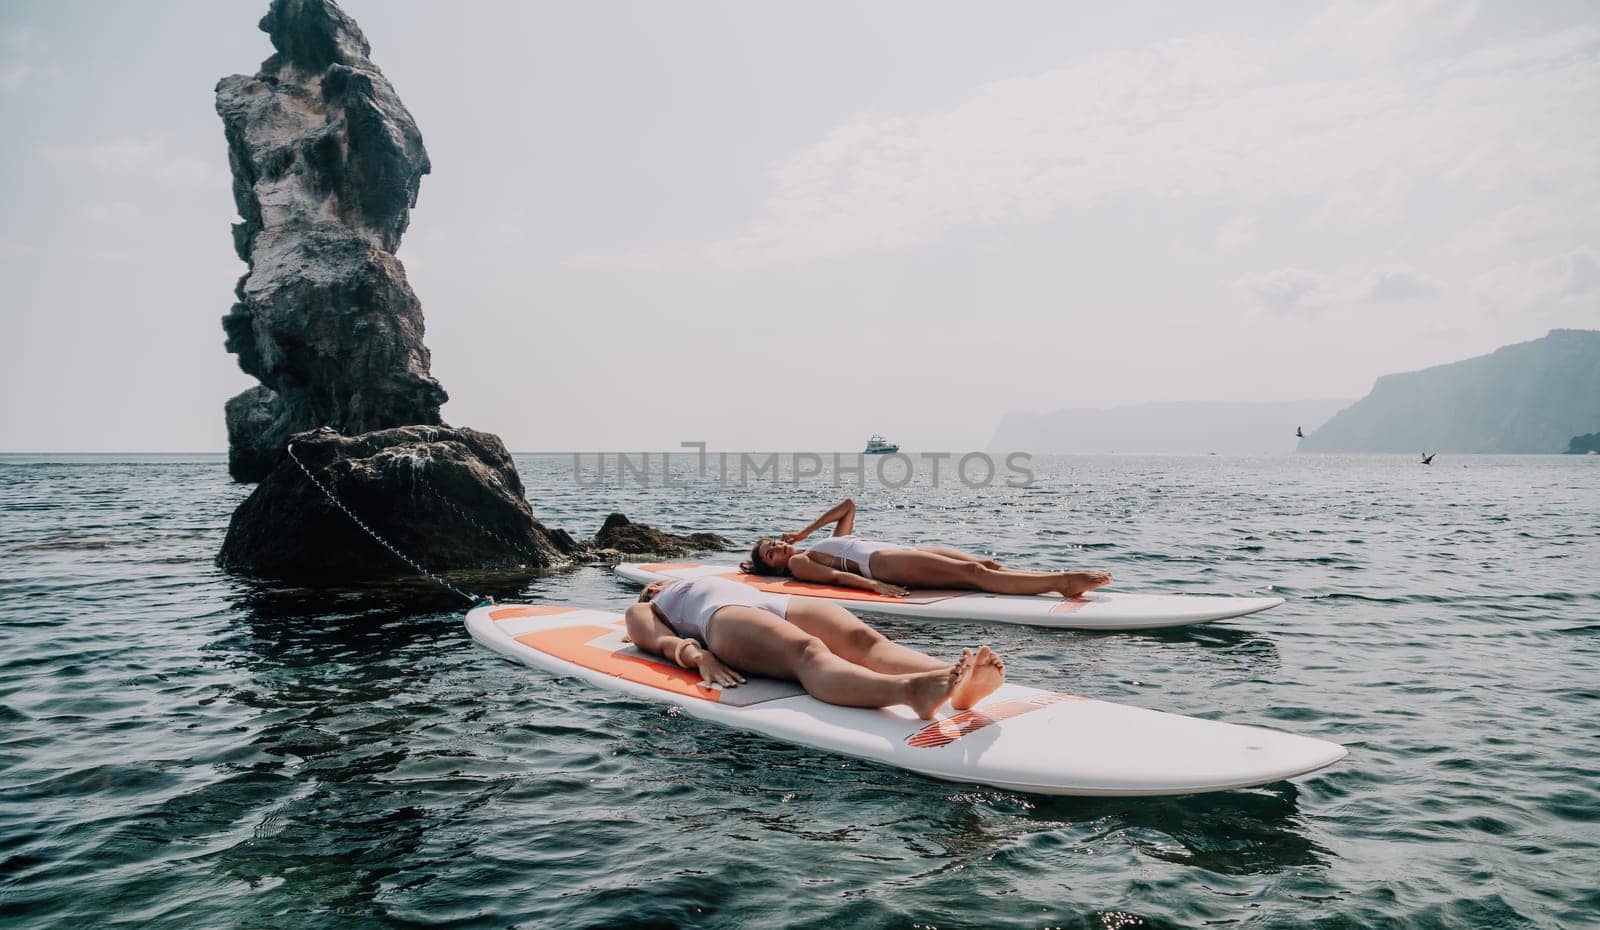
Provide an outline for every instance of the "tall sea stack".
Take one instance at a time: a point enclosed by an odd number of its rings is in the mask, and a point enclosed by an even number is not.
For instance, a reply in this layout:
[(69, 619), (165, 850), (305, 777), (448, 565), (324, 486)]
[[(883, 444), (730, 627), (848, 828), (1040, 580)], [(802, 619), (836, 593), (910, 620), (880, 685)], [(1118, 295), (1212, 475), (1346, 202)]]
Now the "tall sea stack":
[(345, 580), (402, 575), (414, 570), (363, 532), (323, 494), (318, 482), (380, 534), (431, 570), (541, 568), (568, 560), (581, 549), (564, 532), (547, 530), (533, 517), (509, 454), (495, 435), (443, 426), (439, 412), (448, 395), (430, 373), (421, 306), (395, 254), (429, 162), (417, 125), (377, 66), (359, 26), (331, 0), (274, 0), (260, 24), (276, 51), (254, 76), (227, 76), (216, 87), (216, 108), (224, 124), (240, 222), (233, 227), (235, 248), (249, 268), (236, 287), (237, 302), (223, 319), (227, 348), (260, 384), (226, 402), (230, 473), (239, 481), (261, 483), (235, 513), (218, 562), (229, 569), (293, 580)]
[(224, 77), (216, 87), (216, 109), (224, 122), (236, 205), (242, 220), (233, 226), (235, 250), (250, 268), (234, 288), (238, 301), (223, 319), (227, 350), (237, 355), (241, 369), (262, 382), (226, 403), (230, 472), (237, 481), (258, 482), (278, 463), (289, 435), (324, 426), (349, 434), (407, 425), (438, 424), (446, 393), (430, 374), (421, 307), (395, 254), (430, 162), (415, 122), (369, 55), (369, 45), (356, 23), (330, 0), (276, 0), (260, 23), (276, 50), (256, 75)]

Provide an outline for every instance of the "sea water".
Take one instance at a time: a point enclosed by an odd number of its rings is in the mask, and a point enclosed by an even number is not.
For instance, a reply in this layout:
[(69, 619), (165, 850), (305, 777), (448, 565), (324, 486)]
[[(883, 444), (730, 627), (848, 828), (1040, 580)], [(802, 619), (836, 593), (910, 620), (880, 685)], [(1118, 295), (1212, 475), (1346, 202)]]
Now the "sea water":
[[(727, 487), (680, 461), (685, 486), (584, 487), (569, 455), (516, 458), (540, 519), (585, 537), (614, 509), (668, 530), (714, 530), (747, 545), (758, 534), (797, 529), (846, 492), (858, 498), (863, 535), (961, 546), (1022, 567), (1095, 567), (1116, 573), (1116, 590), (1286, 596), (1286, 606), (1234, 621), (1146, 634), (1050, 632), (1022, 627), (881, 620), (888, 635), (939, 656), (987, 641), (1004, 655), (1014, 680), (1077, 694), (1340, 741), (1351, 755), (1322, 773), (1257, 789), (1173, 799), (1049, 798), (945, 782), (739, 733), (507, 662), (472, 644), (453, 596), (418, 585), (316, 591), (226, 576), (211, 562), (244, 488), (230, 483), (220, 456), (0, 456), (0, 922), (8, 928), (106, 925), (213, 926), (777, 927), (1584, 926), (1600, 921), (1600, 466), (1596, 457), (1441, 457), (1429, 468), (1410, 457), (1035, 457), (1031, 487), (969, 487), (957, 482), (835, 487), (828, 477)], [(601, 566), (491, 586), (498, 595), (622, 608), (633, 595)]]

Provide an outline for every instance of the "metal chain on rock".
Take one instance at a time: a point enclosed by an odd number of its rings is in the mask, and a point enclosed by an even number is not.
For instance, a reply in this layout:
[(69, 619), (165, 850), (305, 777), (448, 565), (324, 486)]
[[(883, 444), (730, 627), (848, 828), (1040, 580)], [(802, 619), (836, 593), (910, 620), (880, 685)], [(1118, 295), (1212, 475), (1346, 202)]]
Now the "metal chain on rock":
[(467, 593), (424, 568), (421, 564), (406, 555), (370, 527), (336, 497), (298, 458), (294, 453), (292, 443), (285, 448), (289, 456), (306, 476), (336, 508), (346, 515), (351, 521), (389, 552), (416, 571), (447, 590), (468, 601), (475, 604), (487, 599)]
[(425, 479), (419, 476), (414, 476), (413, 481), (421, 486), (424, 490), (466, 522), (488, 537), (493, 539), (502, 545), (528, 558), (537, 566), (542, 560), (543, 556), (507, 538), (477, 521), (468, 511), (438, 491)]

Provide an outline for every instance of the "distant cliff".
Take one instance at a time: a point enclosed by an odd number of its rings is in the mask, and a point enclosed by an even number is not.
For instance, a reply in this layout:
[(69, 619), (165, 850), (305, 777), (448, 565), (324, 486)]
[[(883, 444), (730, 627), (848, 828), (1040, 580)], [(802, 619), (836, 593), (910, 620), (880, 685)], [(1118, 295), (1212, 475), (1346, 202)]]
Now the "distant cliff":
[(1600, 453), (1600, 432), (1572, 437), (1566, 452), (1570, 454), (1591, 454)]
[(1154, 403), (1110, 408), (1083, 408), (1044, 412), (1015, 411), (1005, 414), (989, 446), (993, 450), (1050, 453), (1162, 453), (1279, 454), (1294, 451), (1296, 427), (1303, 427), (1308, 433), (1349, 402), (1342, 399), (1262, 403), (1197, 402)]
[(1338, 414), (1300, 443), (1298, 452), (1361, 452), (1558, 453), (1564, 451), (1573, 436), (1600, 430), (1600, 331), (1554, 330), (1544, 338), (1503, 347), (1491, 354), (1431, 368), (1380, 377), (1369, 395)]

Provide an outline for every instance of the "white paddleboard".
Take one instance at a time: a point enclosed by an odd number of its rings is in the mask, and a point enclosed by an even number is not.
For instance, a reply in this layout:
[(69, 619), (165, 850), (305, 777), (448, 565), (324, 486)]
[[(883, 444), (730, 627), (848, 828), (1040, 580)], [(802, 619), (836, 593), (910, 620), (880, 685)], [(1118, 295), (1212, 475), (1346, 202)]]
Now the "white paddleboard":
[(734, 564), (675, 563), (620, 563), (613, 568), (617, 576), (641, 586), (657, 581), (678, 580), (715, 575), (749, 584), (764, 591), (828, 601), (881, 615), (936, 620), (960, 620), (1021, 624), (1064, 629), (1115, 631), (1149, 629), (1188, 625), (1247, 615), (1284, 604), (1284, 599), (1275, 597), (1250, 598), (1197, 595), (1155, 595), (1092, 591), (1080, 597), (1068, 599), (1055, 595), (998, 595), (979, 592), (914, 590), (907, 597), (898, 598), (850, 588), (812, 584), (793, 579), (745, 574)]
[(731, 689), (701, 689), (698, 676), (624, 642), (624, 621), (615, 613), (561, 606), (488, 604), (470, 610), (465, 626), (477, 643), (516, 661), (640, 699), (676, 705), (693, 716), (786, 742), (885, 764), (936, 778), (1041, 794), (1104, 796), (1181, 795), (1263, 785), (1322, 769), (1347, 755), (1342, 745), (1261, 728), (1214, 722), (1007, 683), (970, 711), (955, 713), (946, 706), (937, 721), (920, 720), (906, 706), (876, 710), (830, 706), (811, 697), (793, 683), (758, 678)]

